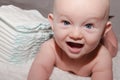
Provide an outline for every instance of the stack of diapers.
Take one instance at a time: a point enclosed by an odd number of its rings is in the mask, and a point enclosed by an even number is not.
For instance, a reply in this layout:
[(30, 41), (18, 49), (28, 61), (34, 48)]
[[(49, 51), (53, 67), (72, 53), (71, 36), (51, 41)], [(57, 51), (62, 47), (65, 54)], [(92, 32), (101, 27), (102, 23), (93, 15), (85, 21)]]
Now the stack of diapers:
[(42, 16), (38, 11), (34, 10), (24, 10), (19, 8), (12, 5), (8, 5), (10, 6), (1, 6), (0, 9), (0, 62), (6, 62), (18, 64), (24, 63), (28, 61), (30, 59), (34, 57), (35, 53), (37, 53), (37, 52), (39, 48), (41, 43), (42, 43), (49, 38), (50, 34), (52, 34), (51, 29), (50, 31), (50, 26), (47, 19)]
[(5, 6), (0, 6), (0, 80), (27, 80), (27, 76), (33, 60), (35, 56), (35, 55), (40, 47), (41, 44), (48, 39), (52, 34), (52, 30), (51, 32), (50, 26), (47, 19), (42, 16), (37, 10), (24, 10), (18, 7), (11, 5), (3, 5)]

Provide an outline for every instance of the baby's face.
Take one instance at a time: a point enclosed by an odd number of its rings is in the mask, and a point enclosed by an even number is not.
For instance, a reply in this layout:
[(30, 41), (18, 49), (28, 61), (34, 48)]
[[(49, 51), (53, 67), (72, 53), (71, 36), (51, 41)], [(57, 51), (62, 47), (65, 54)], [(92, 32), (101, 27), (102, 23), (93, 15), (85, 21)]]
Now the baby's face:
[(57, 43), (60, 47), (61, 48), (65, 51), (68, 56), (72, 58), (78, 58), (81, 56), (90, 52), (94, 49), (95, 49), (99, 42), (104, 32), (105, 27), (107, 23), (108, 12), (108, 4), (109, 6), (108, 0), (56, 0), (54, 7), (54, 11), (52, 16), (52, 14), (49, 15), (49, 19), (51, 20), (52, 28), (54, 32), (54, 37)]

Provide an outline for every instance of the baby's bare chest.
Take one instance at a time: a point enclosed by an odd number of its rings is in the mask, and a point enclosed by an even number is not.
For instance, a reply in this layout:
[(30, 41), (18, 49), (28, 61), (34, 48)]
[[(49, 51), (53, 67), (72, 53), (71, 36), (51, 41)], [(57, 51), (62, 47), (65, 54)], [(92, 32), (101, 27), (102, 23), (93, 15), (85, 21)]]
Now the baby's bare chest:
[(62, 70), (65, 71), (69, 72), (73, 74), (81, 76), (86, 77), (90, 76), (92, 73), (93, 65), (94, 67), (93, 63), (90, 63), (83, 65), (76, 63), (68, 63), (60, 61), (59, 60), (56, 64), (56, 68), (57, 67)]
[(93, 54), (92, 56), (90, 55), (84, 56), (78, 59), (71, 59), (67, 56), (64, 54), (60, 53), (60, 51), (56, 51), (56, 57), (55, 66), (64, 71), (66, 71), (74, 74), (77, 75), (85, 77), (87, 76), (87, 77), (91, 75), (93, 71), (93, 69), (95, 65), (97, 60), (96, 59), (96, 55), (94, 56)]

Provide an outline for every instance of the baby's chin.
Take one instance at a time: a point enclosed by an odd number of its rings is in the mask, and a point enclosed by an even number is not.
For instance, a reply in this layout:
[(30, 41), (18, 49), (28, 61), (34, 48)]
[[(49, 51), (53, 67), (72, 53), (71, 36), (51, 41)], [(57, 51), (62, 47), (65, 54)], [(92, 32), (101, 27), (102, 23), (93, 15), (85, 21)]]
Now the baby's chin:
[(79, 53), (66, 53), (69, 58), (75, 60), (76, 60), (81, 58), (85, 55), (87, 54)]

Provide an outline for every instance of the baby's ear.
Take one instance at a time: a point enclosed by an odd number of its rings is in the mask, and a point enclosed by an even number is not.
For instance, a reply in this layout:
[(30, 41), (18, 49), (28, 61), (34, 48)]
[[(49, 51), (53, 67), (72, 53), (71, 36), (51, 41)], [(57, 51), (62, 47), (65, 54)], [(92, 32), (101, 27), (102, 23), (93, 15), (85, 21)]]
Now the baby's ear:
[(53, 31), (53, 22), (54, 18), (52, 13), (49, 13), (48, 15), (48, 19), (50, 23), (50, 25)]
[(112, 29), (112, 25), (111, 21), (108, 21), (105, 26), (104, 36)]

